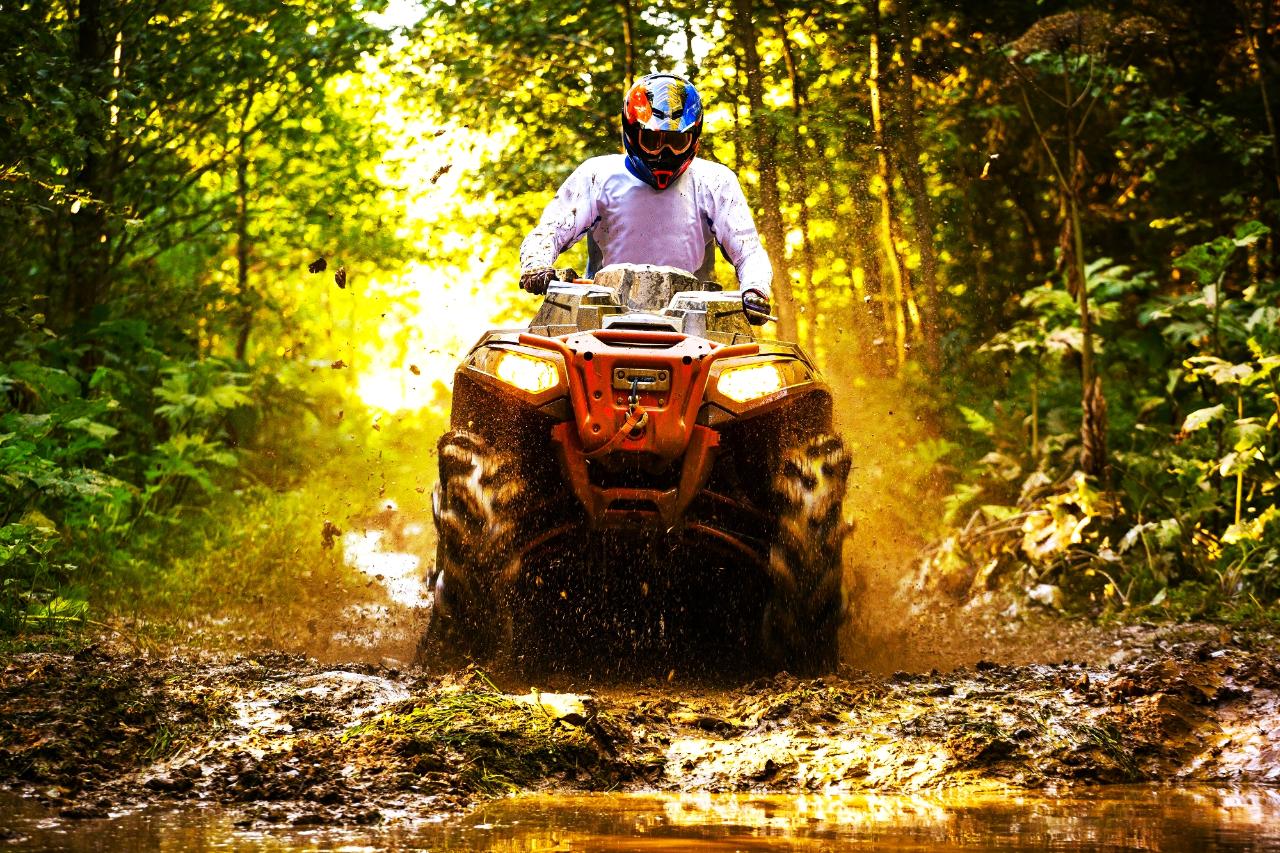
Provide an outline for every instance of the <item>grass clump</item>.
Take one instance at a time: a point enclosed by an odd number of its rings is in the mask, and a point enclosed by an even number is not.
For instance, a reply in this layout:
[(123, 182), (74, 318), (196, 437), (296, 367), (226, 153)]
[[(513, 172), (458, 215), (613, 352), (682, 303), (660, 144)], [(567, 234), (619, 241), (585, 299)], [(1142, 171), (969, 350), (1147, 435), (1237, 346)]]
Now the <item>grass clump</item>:
[(458, 789), (489, 795), (498, 795), (536, 786), (546, 778), (577, 779), (585, 772), (590, 778), (606, 764), (600, 746), (587, 727), (570, 724), (549, 714), (540, 704), (489, 690), (464, 690), (439, 694), (401, 705), (349, 730), (343, 737), (349, 743), (357, 738), (367, 750), (388, 753), (419, 769), (437, 768), (456, 776)]

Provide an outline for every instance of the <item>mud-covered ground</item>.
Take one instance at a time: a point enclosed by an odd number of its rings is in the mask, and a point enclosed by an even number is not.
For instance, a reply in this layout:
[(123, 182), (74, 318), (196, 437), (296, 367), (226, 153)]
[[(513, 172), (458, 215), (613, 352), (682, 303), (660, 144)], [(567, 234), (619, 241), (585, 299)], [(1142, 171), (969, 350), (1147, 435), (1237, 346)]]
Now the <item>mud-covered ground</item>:
[(146, 804), (199, 800), (229, 806), (244, 824), (379, 823), (462, 809), (481, 799), (521, 790), (902, 791), (965, 786), (1028, 787), (1136, 781), (1280, 782), (1280, 655), (1272, 636), (1229, 633), (1215, 626), (1096, 629), (1078, 660), (1008, 667), (984, 662), (947, 672), (872, 674), (852, 669), (811, 681), (782, 676), (729, 686), (660, 681), (600, 688), (564, 676), (536, 687), (471, 671), (440, 677), (367, 665), (328, 667), (297, 655), (147, 657), (102, 643), (73, 653), (17, 653), (0, 658), (0, 783), (40, 799), (67, 818), (98, 818)]

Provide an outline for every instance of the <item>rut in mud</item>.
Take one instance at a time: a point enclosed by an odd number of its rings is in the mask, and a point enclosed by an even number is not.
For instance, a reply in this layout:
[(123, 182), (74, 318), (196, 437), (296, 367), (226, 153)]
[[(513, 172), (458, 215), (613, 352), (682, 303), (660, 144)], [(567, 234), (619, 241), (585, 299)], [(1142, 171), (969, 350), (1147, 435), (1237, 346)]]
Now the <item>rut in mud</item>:
[(1217, 629), (1146, 631), (1111, 662), (1004, 667), (986, 663), (952, 672), (880, 676), (849, 670), (824, 679), (798, 680), (785, 675), (728, 688), (660, 683), (579, 693), (500, 688), (477, 670), (437, 679), (368, 666), (331, 668), (281, 654), (229, 660), (129, 657), (93, 647), (74, 654), (11, 655), (0, 673), (0, 779), (10, 787), (30, 792), (68, 818), (98, 817), (156, 801), (210, 800), (233, 807), (243, 823), (361, 823), (455, 811), (484, 798), (519, 790), (910, 791), (941, 787), (1002, 785), (1035, 788), (1070, 783), (1158, 781), (1280, 782), (1280, 659), (1272, 637), (1220, 637)]

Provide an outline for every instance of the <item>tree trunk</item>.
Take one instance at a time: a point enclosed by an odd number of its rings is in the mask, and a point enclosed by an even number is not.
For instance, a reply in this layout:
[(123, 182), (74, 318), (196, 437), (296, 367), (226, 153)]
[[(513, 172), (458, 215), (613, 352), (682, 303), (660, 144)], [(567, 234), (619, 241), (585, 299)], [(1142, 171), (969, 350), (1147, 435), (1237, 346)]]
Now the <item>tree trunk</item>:
[(816, 266), (811, 236), (806, 141), (807, 135), (800, 130), (804, 127), (807, 91), (803, 80), (799, 77), (784, 11), (778, 12), (782, 51), (790, 87), (795, 130), (790, 136), (793, 148), (794, 164), (792, 170), (792, 181), (799, 207), (798, 222), (801, 235), (800, 251), (806, 324), (805, 346), (812, 358), (817, 358), (820, 327), (820, 315), (815, 279)]
[(695, 37), (695, 32), (693, 24), (695, 11), (698, 4), (692, 3), (684, 19), (684, 34), (686, 39), (685, 60), (685, 71), (687, 79), (694, 81), (698, 73), (693, 46), (693, 41)]
[(236, 237), (237, 291), (241, 304), (241, 314), (234, 357), (239, 361), (245, 360), (254, 317), (253, 301), (251, 297), (249, 272), (250, 254), (248, 199), (248, 163), (243, 139), (236, 166)]
[(907, 31), (904, 35), (901, 51), (903, 55), (903, 85), (898, 109), (900, 136), (903, 155), (899, 168), (903, 183), (910, 198), (916, 246), (920, 256), (918, 280), (923, 291), (923, 301), (920, 307), (925, 362), (930, 369), (936, 369), (940, 363), (939, 340), (939, 297), (937, 254), (934, 245), (935, 218), (921, 159), (921, 151), (915, 115), (914, 58), (911, 47), (913, 34)]
[(107, 148), (107, 129), (103, 105), (109, 94), (109, 52), (101, 0), (80, 0), (77, 12), (77, 39), (76, 62), (81, 102), (78, 110), (76, 133), (85, 146), (84, 160), (74, 180), (74, 191), (80, 198), (77, 211), (69, 215), (70, 250), (65, 258), (67, 287), (66, 310), (70, 322), (87, 322), (103, 298), (107, 281), (106, 205), (108, 184), (105, 159), (101, 152)]
[(1273, 181), (1280, 196), (1280, 137), (1277, 133), (1277, 126), (1271, 103), (1272, 99), (1268, 78), (1270, 35), (1272, 31), (1272, 24), (1270, 20), (1271, 4), (1264, 2), (1262, 6), (1262, 20), (1255, 23), (1250, 0), (1238, 3), (1244, 21), (1246, 49), (1255, 68), (1260, 99), (1271, 142)]
[(892, 288), (893, 308), (885, 312), (886, 332), (893, 340), (897, 366), (901, 368), (906, 362), (908, 346), (907, 304), (908, 300), (908, 287), (905, 268), (897, 249), (898, 226), (893, 212), (892, 195), (893, 172), (885, 136), (881, 107), (880, 20), (879, 0), (871, 0), (872, 26), (869, 42), (869, 60), (868, 83), (873, 132), (876, 151), (880, 224), (880, 238)]
[(247, 94), (241, 110), (237, 143), (236, 168), (236, 218), (235, 222), (237, 277), (237, 292), (240, 303), (240, 315), (235, 354), (236, 360), (243, 361), (247, 354), (247, 347), (254, 319), (255, 301), (250, 278), (251, 242), (249, 232), (249, 152), (251, 141), (250, 118), (257, 93), (251, 90)]
[[(735, 173), (740, 175), (743, 171), (744, 159), (744, 124), (741, 111), (741, 101), (739, 89), (735, 86), (732, 91), (733, 103), (733, 141), (734, 167)], [(733, 59), (735, 75), (735, 80), (741, 80), (745, 75), (743, 60), (740, 52), (730, 48)]]
[(763, 237), (774, 267), (773, 290), (778, 321), (778, 334), (784, 340), (795, 341), (797, 337), (794, 298), (785, 242), (785, 229), (782, 217), (780, 191), (777, 172), (777, 144), (776, 133), (765, 112), (763, 97), (763, 76), (757, 46), (757, 33), (752, 17), (754, 0), (734, 0), (733, 25), (743, 52), (748, 105), (751, 111), (752, 139), (757, 159)]
[(619, 9), (622, 19), (622, 24), (624, 48), (625, 76), (623, 87), (624, 92), (630, 87), (635, 80), (636, 64), (634, 41), (634, 15), (631, 0), (619, 0)]

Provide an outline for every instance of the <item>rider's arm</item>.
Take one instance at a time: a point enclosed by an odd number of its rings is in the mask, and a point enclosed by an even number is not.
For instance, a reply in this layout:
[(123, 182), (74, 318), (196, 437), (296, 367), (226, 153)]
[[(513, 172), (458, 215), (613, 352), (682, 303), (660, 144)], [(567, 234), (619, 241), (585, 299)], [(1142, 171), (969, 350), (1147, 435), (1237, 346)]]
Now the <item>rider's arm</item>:
[(539, 223), (527, 236), (521, 246), (520, 254), (521, 270), (526, 271), (553, 266), (559, 255), (579, 240), (598, 221), (597, 202), (595, 190), (598, 180), (594, 163), (590, 160), (577, 168), (562, 185), (542, 213)]
[(771, 294), (772, 266), (759, 237), (749, 206), (737, 177), (726, 166), (715, 169), (719, 174), (710, 182), (708, 203), (711, 228), (717, 242), (736, 270), (740, 290), (756, 290), (768, 298)]

